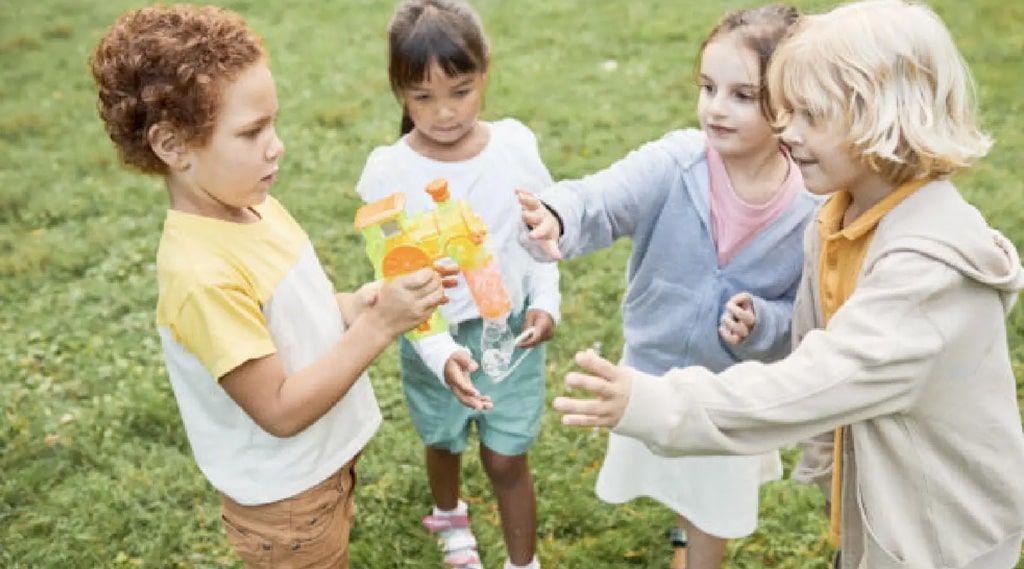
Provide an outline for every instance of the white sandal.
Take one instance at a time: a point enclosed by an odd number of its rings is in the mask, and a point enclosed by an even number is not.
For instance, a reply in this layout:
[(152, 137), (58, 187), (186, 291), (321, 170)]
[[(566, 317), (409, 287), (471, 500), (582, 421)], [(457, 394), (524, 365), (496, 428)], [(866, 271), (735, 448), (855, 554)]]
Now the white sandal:
[(477, 542), (469, 527), (468, 512), (463, 514), (441, 515), (432, 514), (424, 517), (422, 521), (425, 528), (432, 534), (437, 535), (440, 546), (444, 554), (445, 562), (451, 569), (484, 569), (477, 550)]

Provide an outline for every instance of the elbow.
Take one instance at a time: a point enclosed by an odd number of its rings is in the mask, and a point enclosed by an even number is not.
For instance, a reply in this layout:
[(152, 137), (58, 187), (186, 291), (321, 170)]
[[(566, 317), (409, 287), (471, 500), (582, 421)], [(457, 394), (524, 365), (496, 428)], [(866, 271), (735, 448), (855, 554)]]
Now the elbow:
[(305, 430), (308, 425), (269, 425), (263, 428), (266, 432), (277, 438), (290, 438), (299, 434)]
[(259, 418), (253, 418), (257, 425), (263, 430), (274, 437), (281, 438), (289, 438), (297, 435), (304, 431), (311, 423), (302, 421), (292, 415), (283, 413)]

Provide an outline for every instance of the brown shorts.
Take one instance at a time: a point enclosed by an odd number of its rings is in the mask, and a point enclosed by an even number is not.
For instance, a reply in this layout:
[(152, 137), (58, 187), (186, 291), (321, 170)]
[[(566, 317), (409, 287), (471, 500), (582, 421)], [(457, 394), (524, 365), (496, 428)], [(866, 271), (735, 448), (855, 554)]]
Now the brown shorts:
[(324, 481), (292, 497), (268, 504), (244, 506), (221, 493), (222, 519), (228, 541), (248, 568), (270, 568), (279, 569), (318, 568), (349, 569), (348, 540), (355, 513), (353, 492), (356, 481), (355, 467), (356, 457)]

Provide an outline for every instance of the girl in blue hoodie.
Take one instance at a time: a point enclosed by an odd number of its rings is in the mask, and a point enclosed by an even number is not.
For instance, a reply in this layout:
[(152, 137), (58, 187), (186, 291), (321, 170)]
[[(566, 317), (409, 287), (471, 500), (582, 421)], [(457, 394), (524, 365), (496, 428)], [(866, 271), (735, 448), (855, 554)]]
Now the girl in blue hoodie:
[[(727, 14), (700, 47), (698, 116), (700, 128), (674, 131), (637, 149), (607, 169), (579, 180), (562, 182), (535, 195), (520, 191), (523, 221), (529, 229), (527, 246), (538, 259), (550, 260), (577, 256), (608, 247), (622, 236), (632, 240), (623, 308), (624, 340), (622, 364), (658, 376), (672, 368), (699, 365), (718, 371), (745, 360), (773, 361), (786, 355), (790, 348), (789, 331), (792, 305), (801, 274), (803, 229), (815, 208), (815, 200), (805, 191), (801, 175), (770, 127), (763, 76), (773, 49), (799, 15), (794, 8), (774, 5)], [(660, 458), (633, 439), (611, 434), (596, 490), (600, 499), (619, 504), (641, 496), (652, 497), (679, 514), (679, 526), (672, 534), (677, 551), (671, 567), (719, 568), (728, 538), (746, 536), (756, 528), (759, 484), (782, 474), (777, 451), (765, 456), (715, 456)]]

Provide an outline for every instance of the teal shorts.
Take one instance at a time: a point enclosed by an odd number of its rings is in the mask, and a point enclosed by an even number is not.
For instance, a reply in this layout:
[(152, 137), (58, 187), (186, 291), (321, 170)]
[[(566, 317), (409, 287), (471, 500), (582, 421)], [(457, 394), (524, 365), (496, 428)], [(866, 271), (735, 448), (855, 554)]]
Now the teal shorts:
[[(523, 357), (522, 361), (503, 382), (495, 383), (481, 369), (471, 375), (474, 384), (481, 393), (490, 396), (494, 407), (486, 411), (477, 411), (462, 405), (442, 381), (437, 378), (423, 362), (409, 342), (403, 336), (400, 342), (401, 370), (403, 388), (413, 424), (419, 436), (427, 446), (446, 450), (454, 454), (461, 454), (467, 446), (471, 422), (475, 423), (481, 443), (489, 449), (502, 455), (515, 456), (524, 454), (538, 437), (544, 406), (545, 389), (544, 378), (544, 344), (537, 346), (523, 356), (524, 350), (516, 347), (511, 358), (513, 364)], [(480, 362), (480, 339), (483, 321), (478, 318), (459, 323), (455, 341), (469, 349), (475, 361)], [(524, 313), (510, 318), (510, 325), (515, 336), (521, 332)]]

